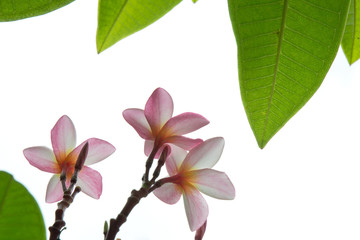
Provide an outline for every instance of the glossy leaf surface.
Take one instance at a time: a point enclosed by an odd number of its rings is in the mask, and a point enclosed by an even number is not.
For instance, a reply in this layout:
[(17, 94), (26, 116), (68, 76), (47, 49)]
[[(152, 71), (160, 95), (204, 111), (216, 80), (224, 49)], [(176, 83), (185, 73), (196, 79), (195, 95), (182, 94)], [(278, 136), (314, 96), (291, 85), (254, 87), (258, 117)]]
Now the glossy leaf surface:
[(351, 2), (347, 21), (344, 34), (341, 45), (344, 52), (350, 65), (352, 64), (360, 58), (360, 0), (351, 0)]
[(163, 16), (178, 4), (182, 0), (99, 0), (98, 19), (98, 24), (96, 42), (97, 40), (97, 48), (98, 54), (122, 39), (148, 26)]
[(12, 21), (26, 18), (41, 15), (53, 11), (66, 5), (74, 1), (75, 0), (0, 0), (0, 21)]
[(46, 237), (45, 232), (45, 227), (43, 218), (38, 205), (36, 201), (24, 186), (18, 182), (14, 180), (13, 176), (0, 170), (0, 240), (13, 240), (28, 239), (45, 240)]
[(242, 99), (248, 119), (260, 148), (263, 148), (276, 133), (311, 97), (320, 86), (335, 57), (340, 43), (344, 28), (350, 0), (228, 0), (229, 6), (229, 11), (238, 48), (238, 64), (240, 88)]

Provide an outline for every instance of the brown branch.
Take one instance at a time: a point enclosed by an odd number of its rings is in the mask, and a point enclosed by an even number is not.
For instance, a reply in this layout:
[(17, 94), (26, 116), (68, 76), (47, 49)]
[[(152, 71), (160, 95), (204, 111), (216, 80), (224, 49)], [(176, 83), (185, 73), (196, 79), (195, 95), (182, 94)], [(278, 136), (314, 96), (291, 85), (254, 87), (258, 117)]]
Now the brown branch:
[[(134, 207), (139, 203), (141, 199), (147, 197), (150, 192), (157, 188), (163, 184), (156, 184), (155, 181), (160, 174), (161, 169), (165, 162), (169, 152), (170, 151), (168, 147), (165, 147), (159, 159), (158, 164), (153, 173), (153, 177), (152, 177), (151, 181), (148, 181), (148, 176), (151, 165), (155, 155), (157, 151), (155, 147), (150, 155), (146, 164), (146, 173), (145, 171), (143, 186), (138, 190), (133, 190), (125, 205), (122, 210), (115, 219), (110, 219), (110, 224), (109, 229), (105, 232), (104, 230), (104, 235), (106, 235), (105, 240), (114, 240), (122, 225), (122, 224), (126, 222), (128, 216)], [(148, 163), (151, 162), (151, 164)]]
[(110, 219), (110, 224), (109, 229), (107, 233), (106, 240), (114, 240), (116, 235), (119, 231), (120, 228), (122, 224), (126, 222), (128, 216), (134, 207), (138, 204), (140, 200), (148, 195), (148, 190), (143, 187), (138, 190), (133, 190), (125, 205), (122, 210), (115, 219)]
[(61, 232), (65, 226), (66, 224), (64, 220), (63, 219), (65, 211), (70, 205), (73, 201), (75, 196), (81, 191), (81, 187), (76, 187), (72, 194), (66, 193), (64, 194), (63, 199), (62, 201), (58, 203), (58, 208), (55, 212), (55, 221), (53, 225), (49, 227), (50, 235), (50, 240), (55, 240), (59, 239)]

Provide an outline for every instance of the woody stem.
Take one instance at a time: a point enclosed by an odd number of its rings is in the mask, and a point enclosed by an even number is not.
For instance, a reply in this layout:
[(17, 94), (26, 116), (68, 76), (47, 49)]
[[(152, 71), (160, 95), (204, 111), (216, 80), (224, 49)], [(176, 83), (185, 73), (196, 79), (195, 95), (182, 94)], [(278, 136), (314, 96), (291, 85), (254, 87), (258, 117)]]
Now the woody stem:
[(146, 183), (145, 182), (148, 177), (150, 168), (152, 164), (153, 159), (157, 150), (153, 150), (148, 159), (151, 159), (151, 164), (149, 168), (147, 162), (146, 167), (147, 171), (144, 176), (144, 182), (142, 187), (138, 190), (132, 190), (131, 194), (122, 210), (114, 220), (114, 218), (110, 219), (109, 230), (104, 232), (105, 240), (114, 240), (122, 225), (122, 224), (126, 222), (128, 216), (134, 207), (139, 203), (141, 199), (147, 197), (150, 192), (156, 188), (162, 186), (160, 185), (155, 186), (155, 179), (159, 176), (161, 168), (164, 164), (168, 154), (169, 150), (167, 147), (165, 147), (159, 159), (157, 167), (154, 171), (152, 179)]

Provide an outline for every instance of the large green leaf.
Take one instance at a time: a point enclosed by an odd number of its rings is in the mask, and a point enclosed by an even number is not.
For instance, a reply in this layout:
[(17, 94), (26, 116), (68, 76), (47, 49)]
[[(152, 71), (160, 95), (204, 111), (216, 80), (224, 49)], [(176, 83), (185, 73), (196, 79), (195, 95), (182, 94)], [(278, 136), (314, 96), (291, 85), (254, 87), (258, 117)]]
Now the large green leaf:
[(0, 170), (0, 240), (19, 240), (28, 239), (45, 240), (46, 237), (44, 221), (38, 205), (36, 201), (23, 185), (14, 180), (13, 176)]
[(97, 40), (97, 48), (98, 54), (122, 39), (148, 26), (163, 16), (178, 4), (182, 0), (99, 0), (98, 17), (98, 24), (96, 42)]
[(360, 0), (351, 0), (351, 2), (347, 21), (344, 34), (341, 45), (345, 54), (350, 65), (356, 61), (360, 58)]
[(75, 0), (0, 0), (0, 21), (12, 21), (26, 18), (41, 15), (52, 11), (62, 7), (74, 1)]
[(311, 97), (319, 87), (336, 55), (344, 29), (347, 14), (349, 6), (349, 0), (228, 0), (230, 15), (238, 48), (238, 64), (240, 88), (242, 99), (248, 119), (260, 148), (264, 147), (273, 136)]

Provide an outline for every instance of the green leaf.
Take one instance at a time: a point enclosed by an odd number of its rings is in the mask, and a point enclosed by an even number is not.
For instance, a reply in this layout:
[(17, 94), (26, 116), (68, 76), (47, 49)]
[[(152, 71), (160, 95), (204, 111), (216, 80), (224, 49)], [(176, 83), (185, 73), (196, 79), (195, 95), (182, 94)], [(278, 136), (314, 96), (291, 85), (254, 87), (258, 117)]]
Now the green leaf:
[(46, 237), (44, 221), (38, 205), (36, 201), (23, 185), (14, 180), (13, 176), (0, 170), (0, 240), (19, 240), (28, 239), (45, 240)]
[(351, 0), (351, 2), (344, 34), (341, 45), (344, 52), (350, 65), (352, 64), (360, 58), (360, 0)]
[(276, 133), (311, 97), (319, 87), (322, 82), (336, 55), (344, 29), (350, 0), (228, 0), (229, 11), (238, 48), (238, 66), (240, 87), (243, 104), (250, 124), (260, 148), (263, 148)]
[(98, 54), (122, 39), (148, 26), (163, 16), (182, 1), (180, 0), (99, 0), (97, 37), (96, 37)]
[(53, 11), (66, 5), (74, 1), (75, 0), (16, 0), (0, 0), (0, 21), (12, 21), (27, 18), (44, 14)]

